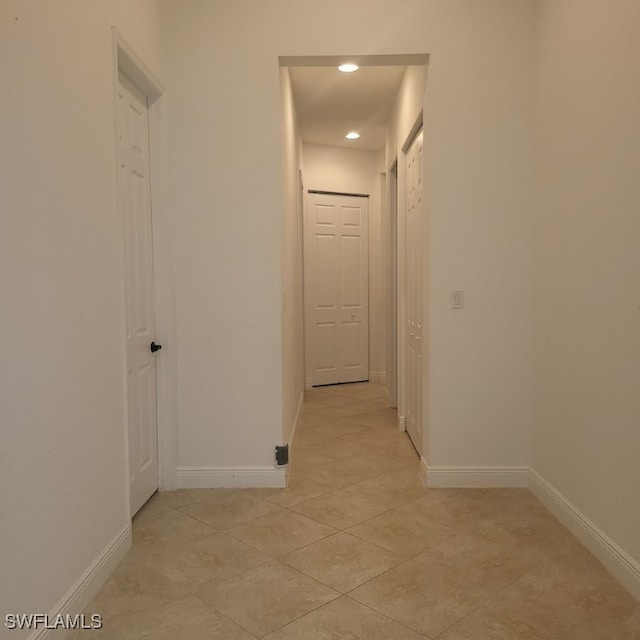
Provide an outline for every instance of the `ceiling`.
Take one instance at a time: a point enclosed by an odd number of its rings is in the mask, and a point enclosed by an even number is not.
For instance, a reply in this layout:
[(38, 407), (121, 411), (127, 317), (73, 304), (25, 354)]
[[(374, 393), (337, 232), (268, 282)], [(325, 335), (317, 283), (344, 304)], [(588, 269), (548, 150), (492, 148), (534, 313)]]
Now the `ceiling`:
[[(294, 98), (303, 140), (307, 143), (353, 148), (364, 150), (378, 150), (384, 148), (386, 125), (398, 92), (406, 66), (362, 66), (355, 73), (341, 73), (335, 66), (289, 66)], [(347, 133), (354, 130), (361, 134), (360, 139), (353, 141), (344, 139)]]

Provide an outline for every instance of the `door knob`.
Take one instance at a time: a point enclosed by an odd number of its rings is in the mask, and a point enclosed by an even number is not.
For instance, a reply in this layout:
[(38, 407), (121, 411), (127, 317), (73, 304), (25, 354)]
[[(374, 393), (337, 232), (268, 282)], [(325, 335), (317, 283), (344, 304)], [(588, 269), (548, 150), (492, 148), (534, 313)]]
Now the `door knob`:
[(150, 350), (153, 354), (154, 353), (162, 348), (162, 345), (158, 344), (154, 343), (156, 342), (151, 342), (150, 346)]

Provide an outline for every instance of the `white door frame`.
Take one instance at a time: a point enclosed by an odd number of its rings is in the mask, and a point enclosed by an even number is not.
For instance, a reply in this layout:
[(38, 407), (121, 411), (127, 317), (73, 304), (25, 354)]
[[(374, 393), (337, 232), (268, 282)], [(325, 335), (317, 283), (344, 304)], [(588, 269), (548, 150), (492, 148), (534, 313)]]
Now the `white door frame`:
[[(158, 474), (159, 489), (168, 490), (176, 487), (177, 452), (176, 373), (175, 343), (176, 345), (174, 283), (173, 278), (171, 226), (165, 189), (167, 183), (165, 98), (162, 84), (123, 38), (116, 28), (112, 26), (114, 119), (117, 132), (118, 72), (124, 73), (148, 98), (151, 180), (151, 197), (153, 216), (152, 238), (154, 259), (153, 268), (155, 295), (156, 340), (164, 347), (156, 361), (157, 373)], [(127, 463), (126, 502), (129, 514), (129, 482), (126, 371), (126, 331), (124, 279), (124, 235), (120, 244), (122, 253), (119, 267), (122, 271), (122, 337), (124, 405), (123, 418), (125, 427), (124, 442)]]
[[(406, 384), (406, 309), (407, 282), (406, 275), (406, 213), (407, 154), (412, 144), (423, 125), (423, 111), (421, 111), (408, 134), (396, 159), (397, 163), (396, 185), (397, 189), (396, 212), (396, 239), (397, 253), (396, 272), (397, 294), (397, 362), (397, 394), (398, 426), (401, 431), (406, 431)], [(422, 429), (423, 437), (422, 447), (423, 451), (422, 455), (425, 459), (428, 451), (428, 352), (429, 319), (428, 314), (428, 291), (423, 294), (423, 341), (422, 374), (423, 388), (417, 392), (422, 393)], [(422, 226), (423, 262), (421, 266), (423, 275), (423, 287), (428, 287), (428, 275), (426, 269), (428, 261), (426, 250), (428, 246), (426, 242), (428, 222), (426, 215), (426, 197), (423, 214), (425, 218)], [(423, 153), (423, 176), (425, 176), (425, 153)]]
[(386, 244), (388, 248), (388, 293), (387, 300), (389, 305), (388, 314), (387, 351), (387, 396), (389, 408), (398, 408), (398, 272), (398, 160), (396, 155), (387, 172), (387, 196), (388, 224)]

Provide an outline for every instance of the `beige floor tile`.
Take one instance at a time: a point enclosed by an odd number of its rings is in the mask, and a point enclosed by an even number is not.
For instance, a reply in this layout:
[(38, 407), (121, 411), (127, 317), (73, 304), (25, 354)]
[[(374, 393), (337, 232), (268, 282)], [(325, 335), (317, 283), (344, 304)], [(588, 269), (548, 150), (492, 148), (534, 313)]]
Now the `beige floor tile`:
[(316, 429), (332, 423), (332, 421), (317, 415), (311, 414), (306, 414), (301, 417), (295, 433), (294, 440), (295, 441), (304, 434), (309, 435)]
[(361, 464), (350, 464), (343, 459), (339, 460), (334, 459), (320, 462), (310, 462), (299, 468), (294, 471), (294, 477), (304, 479), (318, 481), (336, 490), (347, 487), (373, 477), (378, 474), (369, 467)]
[(426, 491), (421, 479), (419, 470), (417, 468), (407, 471), (384, 474), (344, 488), (350, 492), (369, 497), (381, 505), (390, 508), (415, 500), (424, 496)]
[[(306, 415), (314, 415), (329, 421), (333, 421), (344, 418), (353, 414), (346, 405), (349, 403), (343, 403), (339, 405), (328, 401), (328, 402), (322, 404), (317, 403), (304, 410)], [(360, 411), (359, 408), (356, 413)]]
[(279, 509), (276, 505), (270, 502), (257, 499), (249, 495), (234, 493), (220, 500), (194, 503), (182, 508), (181, 511), (218, 530), (223, 530), (239, 524), (253, 520)]
[(343, 462), (353, 468), (372, 473), (374, 476), (398, 472), (414, 470), (419, 472), (420, 466), (418, 457), (414, 456), (410, 458), (402, 455), (396, 455), (385, 451), (381, 448), (370, 451), (362, 452), (348, 457), (340, 458)]
[(584, 572), (586, 571), (603, 572), (607, 575), (610, 575), (599, 561), (576, 539), (573, 538), (568, 541), (564, 540), (560, 541), (553, 552), (541, 553), (544, 558), (533, 570), (533, 574), (547, 574), (549, 563), (553, 566), (563, 567), (563, 570)]
[(401, 455), (415, 459), (420, 459), (407, 434), (391, 429), (386, 429), (364, 428), (362, 430), (341, 435), (340, 437), (356, 442), (370, 445), (394, 455)]
[(475, 595), (459, 589), (458, 581), (439, 574), (430, 574), (421, 564), (409, 562), (393, 569), (350, 593), (350, 597), (372, 608), (396, 621), (425, 635), (430, 638), (434, 638), (476, 608), (479, 604)]
[(501, 590), (514, 583), (536, 567), (536, 559), (527, 557), (518, 550), (495, 543), (480, 536), (461, 534), (429, 549), (416, 557), (416, 561), (423, 564), (431, 572), (443, 571), (464, 582), (465, 588), (477, 590), (481, 597)]
[(396, 412), (385, 407), (385, 386), (362, 383), (316, 388), (305, 392), (305, 404), (292, 447), (287, 489), (194, 489), (157, 493), (133, 520), (134, 546), (84, 614), (103, 613), (105, 629), (70, 633), (69, 639), (248, 640), (269, 634), (269, 640), (416, 640), (423, 638), (442, 640), (640, 640), (640, 605), (612, 579), (599, 562), (565, 530), (527, 489), (427, 489), (423, 484), (418, 456), (407, 434), (398, 431)]
[(227, 535), (219, 532), (196, 541), (178, 545), (146, 545), (136, 552), (136, 558), (174, 582), (183, 585), (192, 592), (206, 582), (219, 582), (265, 563), (270, 560), (268, 556)]
[(640, 606), (639, 604), (633, 615), (629, 619), (625, 621), (612, 639), (613, 640), (640, 640)]
[(401, 625), (354, 601), (347, 597), (343, 596), (302, 617), (286, 626), (280, 630), (266, 636), (264, 640), (425, 640), (423, 636)]
[(375, 516), (384, 511), (384, 507), (367, 497), (347, 492), (343, 489), (289, 506), (290, 509), (315, 520), (321, 522), (337, 529), (344, 529)]
[(548, 512), (541, 508), (517, 506), (480, 521), (471, 523), (475, 532), (497, 542), (523, 550), (540, 551), (542, 558), (545, 554), (551, 557), (576, 544), (575, 539), (565, 527), (561, 524)]
[(180, 511), (172, 510), (157, 517), (147, 522), (133, 523), (133, 537), (134, 545), (141, 543), (162, 544), (180, 543), (188, 541), (194, 541), (211, 534), (215, 529)]
[(345, 396), (345, 404), (341, 407), (342, 411), (340, 419), (348, 420), (356, 416), (362, 416), (366, 414), (372, 414), (378, 411), (386, 412), (385, 414), (394, 415), (397, 422), (397, 411), (394, 409), (389, 409), (384, 406), (384, 401), (374, 398), (358, 398)]
[[(369, 454), (367, 451), (355, 454), (330, 460), (324, 460), (321, 465), (324, 471), (334, 474), (341, 473), (350, 476), (359, 481), (373, 477), (377, 475), (381, 475), (383, 472), (370, 463), (366, 463), (368, 459), (375, 458), (375, 454)], [(314, 464), (312, 471), (316, 472), (316, 465)]]
[(265, 499), (270, 502), (279, 506), (285, 507), (314, 498), (333, 491), (331, 487), (313, 480), (311, 477), (300, 481), (292, 475), (287, 488), (278, 490)]
[(546, 510), (534, 494), (526, 488), (496, 488), (492, 489), (486, 489), (480, 490), (496, 502), (500, 501), (505, 508), (521, 506), (525, 506), (533, 508)]
[(345, 407), (349, 405), (353, 402), (353, 399), (340, 394), (330, 393), (325, 393), (320, 397), (309, 397), (305, 398), (304, 407), (305, 412), (314, 410), (318, 408), (323, 409), (329, 407)]
[(396, 432), (398, 424), (397, 410), (380, 407), (372, 411), (370, 402), (364, 402), (359, 405), (364, 411), (350, 416), (346, 414), (345, 422), (357, 425), (362, 425), (369, 428), (387, 428)]
[(509, 601), (504, 597), (497, 597), (491, 603), (483, 605), (439, 636), (437, 640), (580, 640), (572, 634), (572, 630), (566, 621), (556, 615), (531, 605), (531, 603)]
[[(623, 634), (633, 630), (633, 618), (628, 616), (637, 607), (627, 599), (628, 594), (619, 599), (621, 588), (611, 590), (600, 583), (597, 577), (573, 574), (572, 585), (546, 582), (544, 585), (529, 575), (489, 600), (469, 616), (452, 627), (441, 636), (442, 640), (465, 640), (478, 637), (493, 640), (590, 640), (628, 639)], [(636, 640), (638, 636), (629, 635), (629, 640)], [(557, 575), (565, 573), (560, 568)]]
[(481, 538), (459, 537), (439, 545), (378, 577), (352, 592), (350, 596), (403, 624), (433, 639), (474, 610), (494, 594), (512, 584), (524, 575), (527, 567), (513, 551)]
[[(465, 532), (476, 532), (479, 525), (483, 521), (496, 518), (507, 508), (502, 499), (482, 489), (430, 489), (423, 494), (419, 500), (423, 502), (433, 521), (448, 527)], [(487, 527), (488, 532), (491, 527)]]
[(386, 390), (385, 385), (367, 382), (354, 383), (323, 388), (326, 393), (345, 396), (357, 399), (382, 399), (386, 398)]
[(315, 434), (324, 440), (332, 438), (345, 437), (352, 438), (355, 434), (364, 433), (370, 431), (367, 427), (344, 422), (337, 422), (332, 420), (322, 424), (307, 428), (306, 433)]
[(149, 638), (155, 640), (255, 640), (255, 637), (195, 597), (191, 596), (171, 603), (165, 606), (127, 614), (120, 617), (113, 621), (106, 622), (102, 630), (95, 632), (79, 631), (67, 637), (67, 640), (140, 640)]
[(298, 514), (285, 510), (280, 510), (245, 524), (234, 527), (226, 531), (227, 534), (259, 550), (272, 556), (280, 556), (312, 543), (334, 533), (335, 529)]
[(297, 471), (304, 471), (309, 464), (321, 464), (328, 460), (334, 460), (335, 456), (329, 456), (323, 452), (323, 445), (333, 440), (323, 440), (323, 441), (311, 443), (297, 443), (295, 449), (292, 453), (289, 465), (289, 472), (294, 473)]
[(330, 438), (321, 429), (311, 428), (300, 430), (296, 433), (294, 442), (290, 450), (290, 460), (293, 460), (297, 453), (299, 449), (308, 449), (314, 445), (325, 441)]
[(327, 388), (323, 386), (315, 387), (309, 389), (305, 389), (304, 394), (304, 399), (305, 403), (310, 400), (317, 398), (330, 397), (326, 390)]
[(326, 586), (276, 561), (271, 562), (220, 583), (206, 584), (199, 590), (198, 595), (206, 602), (245, 629), (259, 637), (277, 629), (337, 597), (338, 593)]
[(341, 459), (356, 455), (360, 456), (365, 455), (371, 455), (376, 456), (380, 454), (380, 449), (370, 445), (365, 442), (359, 443), (339, 437), (337, 438), (330, 438), (319, 442), (306, 444), (296, 449), (296, 454), (301, 454), (306, 458), (307, 454), (320, 455), (325, 459)]
[(163, 500), (157, 491), (142, 507), (135, 515), (133, 521), (137, 527), (138, 526), (172, 510), (172, 507)]
[(188, 589), (183, 585), (168, 578), (155, 569), (140, 562), (134, 553), (130, 552), (102, 588), (94, 600), (90, 608), (91, 613), (102, 614), (105, 624), (124, 614), (133, 614), (151, 608), (161, 606), (190, 595)]
[(412, 502), (393, 509), (346, 530), (346, 532), (394, 552), (410, 557), (417, 555), (434, 546), (451, 539), (456, 535), (455, 530), (440, 525), (431, 517), (426, 506), (421, 502)]
[(178, 509), (192, 503), (205, 501), (213, 499), (219, 499), (223, 496), (231, 495), (236, 492), (236, 489), (181, 489), (173, 491), (159, 492), (157, 495), (157, 499), (171, 508)]
[(625, 590), (601, 567), (587, 566), (581, 570), (563, 563), (553, 562), (542, 566), (536, 566), (535, 570), (518, 582), (512, 589), (514, 599), (519, 598), (521, 602), (528, 602), (538, 610), (544, 610), (565, 620), (571, 625), (572, 637), (592, 640), (609, 640), (620, 628), (623, 622), (631, 618), (638, 606), (637, 601)]
[[(330, 471), (341, 471), (351, 474), (362, 481), (380, 475), (384, 475), (385, 471), (377, 463), (380, 459), (379, 455), (374, 452), (363, 451), (355, 454), (337, 459), (326, 461), (323, 466)], [(396, 467), (393, 471), (399, 470)], [(419, 469), (416, 465), (415, 469)]]
[(311, 577), (343, 593), (347, 592), (404, 561), (405, 558), (343, 532), (331, 536), (296, 551), (282, 558), (282, 561)]

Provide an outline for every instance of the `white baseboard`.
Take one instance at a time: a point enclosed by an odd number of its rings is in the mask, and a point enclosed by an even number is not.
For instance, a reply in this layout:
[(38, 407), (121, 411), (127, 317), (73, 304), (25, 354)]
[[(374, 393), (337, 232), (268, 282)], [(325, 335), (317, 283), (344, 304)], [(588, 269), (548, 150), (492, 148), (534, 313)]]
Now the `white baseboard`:
[(530, 489), (555, 517), (570, 530), (573, 534), (617, 579), (635, 598), (640, 599), (640, 564), (632, 558), (616, 543), (598, 527), (537, 472), (531, 468), (530, 473)]
[(282, 488), (286, 486), (285, 467), (263, 467), (177, 467), (177, 481), (179, 489), (208, 488)]
[(398, 414), (398, 430), (401, 432), (406, 432), (406, 417), (403, 415)]
[(369, 371), (369, 382), (377, 384), (387, 384), (387, 372), (383, 372)]
[(489, 467), (477, 466), (439, 466), (429, 465), (423, 457), (421, 460), (426, 486), (436, 488), (527, 488), (529, 484), (529, 467), (493, 466)]
[[(72, 587), (57, 604), (49, 614), (49, 619), (54, 620), (56, 616), (68, 614), (73, 615), (81, 613), (92, 600), (123, 558), (131, 547), (132, 539), (131, 523), (128, 523), (112, 540), (95, 559)], [(63, 638), (68, 631), (60, 629), (52, 629), (40, 628), (29, 635), (29, 640), (43, 640), (56, 637)]]

